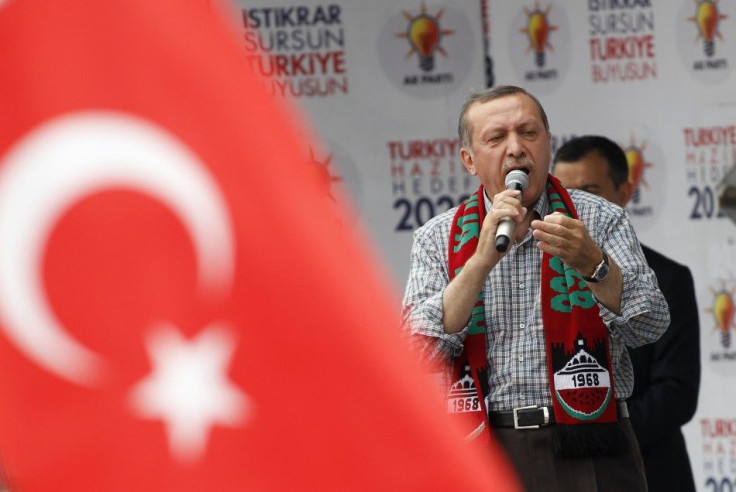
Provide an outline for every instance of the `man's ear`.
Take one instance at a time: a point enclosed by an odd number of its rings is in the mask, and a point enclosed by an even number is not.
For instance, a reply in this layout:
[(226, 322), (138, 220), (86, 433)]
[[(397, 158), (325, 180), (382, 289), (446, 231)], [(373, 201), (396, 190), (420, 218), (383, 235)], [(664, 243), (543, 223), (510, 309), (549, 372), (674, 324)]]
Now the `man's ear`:
[(619, 196), (619, 203), (623, 209), (625, 208), (629, 201), (634, 191), (634, 184), (628, 181), (624, 181), (626, 182), (620, 184), (617, 189), (617, 193)]
[(470, 151), (463, 147), (460, 152), (461, 159), (464, 166), (468, 173), (472, 175), (477, 175), (476, 168)]

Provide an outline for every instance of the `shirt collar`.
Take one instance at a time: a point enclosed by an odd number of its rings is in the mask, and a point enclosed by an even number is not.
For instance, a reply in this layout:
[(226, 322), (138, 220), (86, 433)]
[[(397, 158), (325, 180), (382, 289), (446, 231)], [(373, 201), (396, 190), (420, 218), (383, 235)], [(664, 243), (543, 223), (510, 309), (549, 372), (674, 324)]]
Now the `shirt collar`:
[[(547, 193), (543, 192), (533, 208), (533, 212), (540, 218), (548, 215), (548, 200)], [(492, 203), (490, 199), (487, 194), (485, 187), (484, 190), (484, 202), (486, 215), (492, 207)]]
[[(532, 211), (533, 217), (536, 219), (540, 219), (549, 214), (549, 203), (546, 191), (541, 194)], [(486, 215), (492, 207), (492, 203), (486, 192), (484, 187), (484, 203)], [(525, 242), (533, 237), (531, 227), (526, 236), (519, 244), (525, 243)], [(515, 240), (514, 242), (514, 246), (518, 246)]]

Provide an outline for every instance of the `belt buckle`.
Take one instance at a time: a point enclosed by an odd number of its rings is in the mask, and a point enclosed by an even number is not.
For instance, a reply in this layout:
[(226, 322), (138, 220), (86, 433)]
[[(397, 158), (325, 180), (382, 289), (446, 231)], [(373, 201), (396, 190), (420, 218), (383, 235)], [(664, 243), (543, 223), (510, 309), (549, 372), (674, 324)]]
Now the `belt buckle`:
[(522, 410), (527, 410), (541, 408), (543, 412), (544, 420), (543, 425), (549, 424), (549, 412), (547, 407), (540, 407), (537, 405), (530, 405), (532, 406), (519, 407), (512, 410), (513, 414), (514, 426), (515, 429), (536, 429), (540, 428), (540, 425), (536, 425), (520, 426), (518, 422), (518, 412)]

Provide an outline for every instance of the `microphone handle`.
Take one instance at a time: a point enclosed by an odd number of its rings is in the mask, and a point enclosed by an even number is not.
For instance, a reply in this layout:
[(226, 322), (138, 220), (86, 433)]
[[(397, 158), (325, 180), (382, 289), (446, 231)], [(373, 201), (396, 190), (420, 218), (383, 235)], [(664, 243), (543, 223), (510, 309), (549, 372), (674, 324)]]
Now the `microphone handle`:
[(509, 248), (516, 224), (511, 218), (503, 218), (499, 224), (496, 234), (496, 248), (498, 252), (506, 252)]
[[(496, 234), (496, 248), (498, 252), (506, 252), (510, 245), (514, 232), (516, 223), (510, 218), (503, 218), (499, 224)], [(520, 183), (516, 182), (510, 187), (519, 191), (523, 191)]]

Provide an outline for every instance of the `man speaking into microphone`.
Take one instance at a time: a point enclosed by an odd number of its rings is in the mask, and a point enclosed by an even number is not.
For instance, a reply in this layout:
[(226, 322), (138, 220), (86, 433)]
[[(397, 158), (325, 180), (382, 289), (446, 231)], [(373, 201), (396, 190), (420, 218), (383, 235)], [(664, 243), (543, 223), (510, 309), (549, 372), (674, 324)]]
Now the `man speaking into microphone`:
[(578, 190), (566, 190), (548, 171), (552, 153), (548, 119), (540, 102), (523, 88), (500, 86), (471, 94), (461, 109), (459, 121), (460, 156), (467, 171), (479, 178), (480, 186), (463, 204), (433, 218), (415, 232), (411, 255), (411, 268), (402, 306), (402, 325), (421, 357), (446, 369), (448, 412), (467, 429), (467, 440), (483, 446), (493, 437), (505, 448), (527, 490), (603, 491), (610, 490), (644, 491), (646, 483), (639, 449), (630, 424), (625, 400), (631, 395), (634, 375), (626, 349), (658, 340), (670, 322), (667, 305), (648, 266), (626, 212), (601, 198)]

